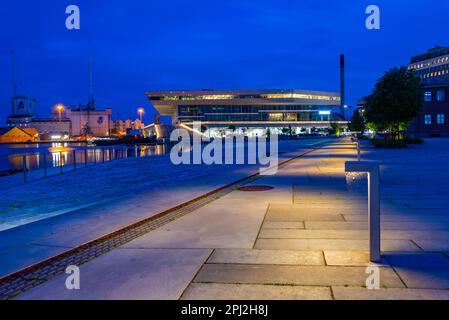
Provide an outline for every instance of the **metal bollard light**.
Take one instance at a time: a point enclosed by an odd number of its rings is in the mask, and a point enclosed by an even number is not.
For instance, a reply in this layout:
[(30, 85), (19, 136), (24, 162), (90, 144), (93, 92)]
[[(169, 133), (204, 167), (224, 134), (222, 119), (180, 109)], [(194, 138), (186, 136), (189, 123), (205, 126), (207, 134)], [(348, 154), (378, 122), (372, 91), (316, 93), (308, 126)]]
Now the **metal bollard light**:
[(355, 162), (351, 161), (345, 163), (345, 171), (347, 172), (368, 173), (368, 216), (370, 240), (370, 262), (380, 262), (381, 258), (381, 243), (380, 236), (381, 232), (380, 219), (380, 180), (379, 163), (372, 161)]
[(58, 153), (60, 154), (59, 163), (60, 170), (60, 174), (64, 173), (63, 172), (62, 160), (63, 154), (62, 152)]
[(22, 155), (22, 166), (24, 177), (24, 183), (27, 184), (27, 159), (25, 154), (23, 157)]
[(361, 155), (360, 142), (361, 141), (357, 140), (357, 154), (358, 160), (360, 163), (361, 159)]
[(44, 174), (44, 178), (47, 178), (47, 155), (45, 152), (43, 155), (43, 164)]

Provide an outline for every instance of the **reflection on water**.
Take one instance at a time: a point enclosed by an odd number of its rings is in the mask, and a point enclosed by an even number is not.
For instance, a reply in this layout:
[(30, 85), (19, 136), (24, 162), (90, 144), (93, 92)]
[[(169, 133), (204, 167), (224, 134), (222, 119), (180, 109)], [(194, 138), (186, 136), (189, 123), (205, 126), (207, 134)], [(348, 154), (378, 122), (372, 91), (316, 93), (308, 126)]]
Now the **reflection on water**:
[(122, 146), (100, 147), (88, 146), (81, 143), (74, 144), (62, 143), (54, 143), (52, 144), (28, 144), (6, 145), (0, 145), (0, 171), (17, 170), (22, 170), (24, 160), (29, 171), (32, 170), (70, 165), (77, 165), (82, 166), (86, 164), (90, 164), (106, 162), (118, 159), (153, 156), (154, 155), (162, 155), (166, 153), (166, 146)]

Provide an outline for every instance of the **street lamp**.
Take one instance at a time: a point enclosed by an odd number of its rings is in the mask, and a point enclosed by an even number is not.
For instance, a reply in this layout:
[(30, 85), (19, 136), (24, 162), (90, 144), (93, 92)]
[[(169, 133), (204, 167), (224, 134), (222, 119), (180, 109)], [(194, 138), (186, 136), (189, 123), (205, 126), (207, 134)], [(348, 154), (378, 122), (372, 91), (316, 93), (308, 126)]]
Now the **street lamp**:
[(380, 232), (381, 234), (380, 225), (380, 181), (379, 163), (374, 161), (361, 161), (357, 162), (353, 161), (345, 162), (345, 172), (364, 173), (368, 173), (368, 214), (370, 241), (370, 262), (380, 262), (381, 258), (381, 253), (380, 251), (381, 247)]
[(144, 109), (140, 107), (139, 109), (138, 107), (138, 113), (140, 116), (140, 122), (142, 123), (144, 112), (145, 114), (145, 110)]
[(60, 104), (59, 103), (56, 107), (56, 109), (58, 112), (58, 120), (59, 130), (61, 134), (62, 137), (61, 120), (62, 122), (62, 112), (64, 109), (64, 105)]

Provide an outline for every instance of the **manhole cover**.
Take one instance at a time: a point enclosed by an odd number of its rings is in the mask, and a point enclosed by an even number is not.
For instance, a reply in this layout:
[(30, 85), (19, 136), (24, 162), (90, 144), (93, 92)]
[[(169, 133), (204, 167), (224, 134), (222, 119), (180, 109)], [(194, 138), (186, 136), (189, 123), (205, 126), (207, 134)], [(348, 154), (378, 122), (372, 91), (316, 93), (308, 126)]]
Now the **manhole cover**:
[(274, 187), (268, 186), (244, 186), (246, 187), (241, 187), (236, 190), (248, 192), (255, 192), (266, 191), (274, 189)]

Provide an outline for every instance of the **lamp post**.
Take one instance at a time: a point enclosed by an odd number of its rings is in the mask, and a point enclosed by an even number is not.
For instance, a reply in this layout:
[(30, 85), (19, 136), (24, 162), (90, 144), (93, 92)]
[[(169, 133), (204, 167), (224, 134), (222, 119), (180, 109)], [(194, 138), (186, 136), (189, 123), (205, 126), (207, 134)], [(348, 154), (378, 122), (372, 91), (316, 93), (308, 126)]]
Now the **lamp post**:
[(381, 244), (380, 235), (381, 231), (380, 222), (380, 175), (378, 162), (370, 161), (362, 161), (360, 162), (350, 161), (345, 163), (345, 171), (347, 172), (368, 173), (368, 212), (370, 252), (370, 262), (380, 262), (381, 258)]
[(140, 107), (138, 109), (138, 113), (140, 117), (140, 121), (142, 124), (143, 116), (145, 112), (144, 108)]
[(64, 106), (62, 104), (58, 104), (56, 107), (56, 109), (58, 112), (58, 124), (59, 128), (58, 128), (60, 132), (62, 138), (61, 120), (62, 122), (62, 111), (64, 110)]

